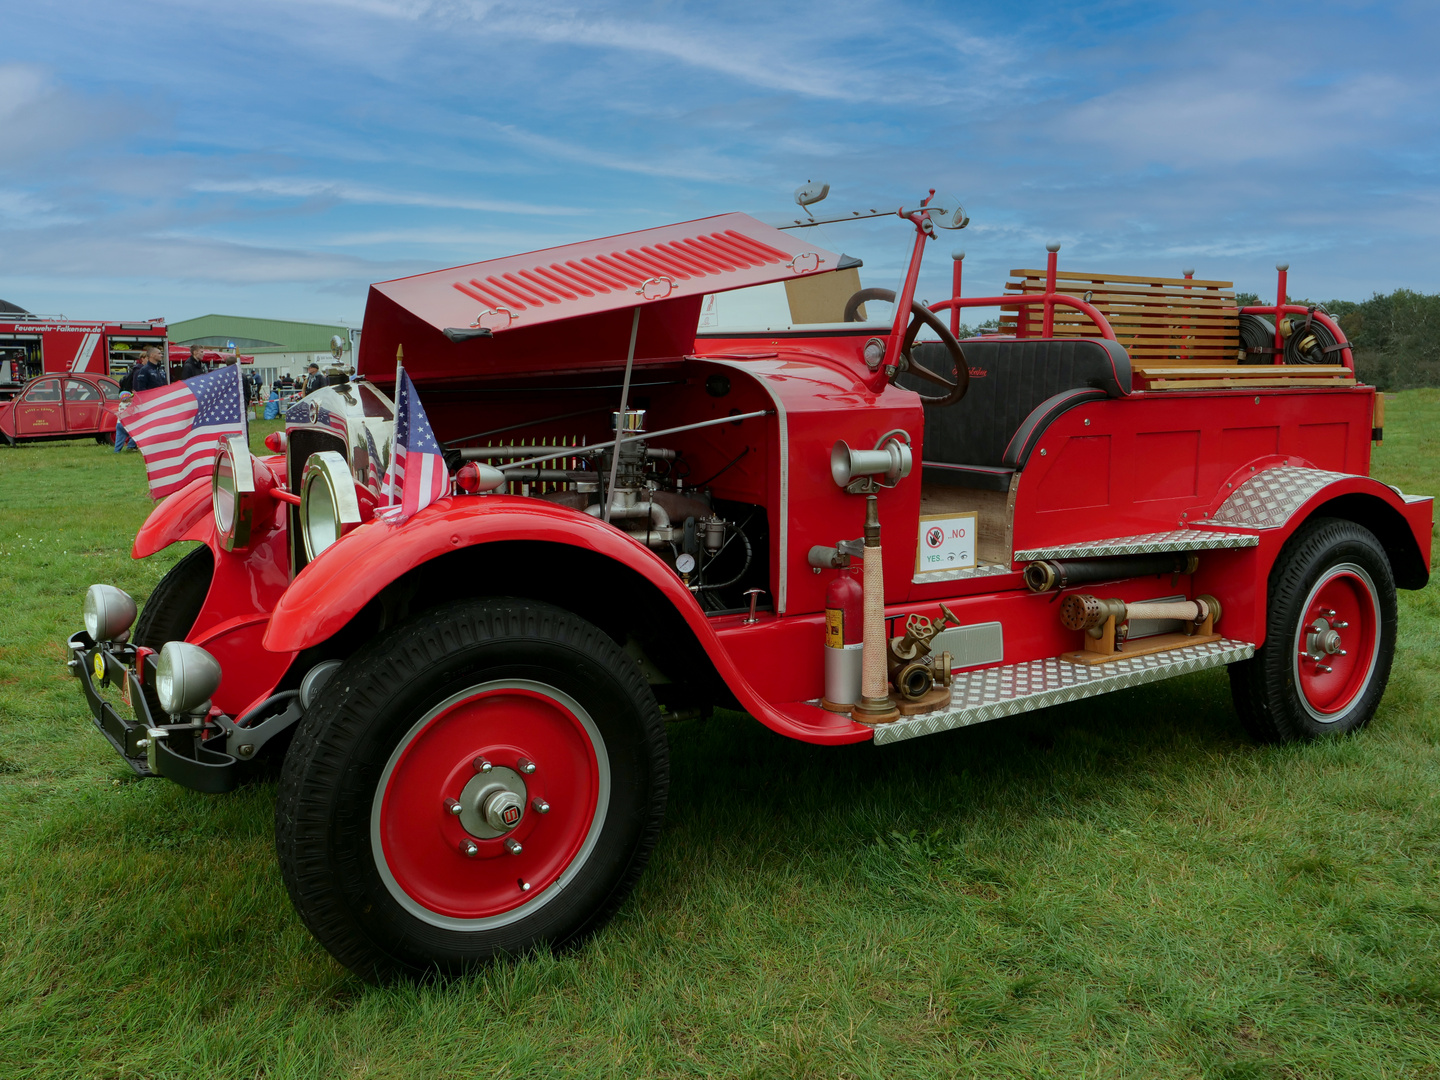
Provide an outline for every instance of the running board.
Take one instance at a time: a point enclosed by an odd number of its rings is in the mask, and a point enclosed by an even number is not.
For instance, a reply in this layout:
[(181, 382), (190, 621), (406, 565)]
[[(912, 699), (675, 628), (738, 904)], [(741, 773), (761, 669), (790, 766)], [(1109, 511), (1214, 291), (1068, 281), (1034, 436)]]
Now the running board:
[(1047, 547), (1015, 550), (1012, 556), (1017, 564), (1036, 560), (1114, 557), (1152, 553), (1184, 552), (1217, 549), (1254, 547), (1258, 545), (1257, 534), (1207, 529), (1182, 529), (1168, 532), (1146, 534)]
[(954, 674), (949, 708), (875, 726), (874, 743), (887, 744), (1140, 685), (1250, 658), (1255, 652), (1254, 644), (1225, 638), (1205, 645), (1196, 645), (1093, 665), (1077, 665), (1057, 657)]

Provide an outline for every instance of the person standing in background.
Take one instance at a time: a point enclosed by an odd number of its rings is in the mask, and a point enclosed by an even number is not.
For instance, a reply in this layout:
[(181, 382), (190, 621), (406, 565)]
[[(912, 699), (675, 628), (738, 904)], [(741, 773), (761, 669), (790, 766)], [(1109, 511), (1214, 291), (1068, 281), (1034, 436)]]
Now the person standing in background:
[(159, 366), (161, 358), (161, 348), (156, 345), (146, 345), (142, 354), (141, 363), (134, 371), (133, 388), (136, 393), (166, 385), (168, 381)]
[[(133, 449), (138, 450), (138, 446), (128, 434), (123, 425), (117, 420), (114, 435), (113, 452), (118, 453), (126, 449)], [(122, 389), (120, 395), (120, 400), (122, 405), (133, 397), (133, 391), (122, 383)], [(124, 378), (130, 380), (134, 370)]]
[[(159, 346), (147, 345), (141, 354), (139, 363), (122, 380), (122, 399), (128, 398), (132, 391), (136, 393), (166, 385), (164, 374), (158, 366), (162, 354)], [(138, 446), (130, 437), (118, 420), (115, 431), (114, 453), (128, 448), (138, 450)]]
[(303, 394), (307, 395), (327, 385), (327, 379), (321, 374), (318, 364), (313, 362), (308, 365), (308, 375), (303, 388)]
[(180, 379), (185, 380), (204, 373), (203, 350), (200, 345), (191, 345), (190, 354), (183, 365)]

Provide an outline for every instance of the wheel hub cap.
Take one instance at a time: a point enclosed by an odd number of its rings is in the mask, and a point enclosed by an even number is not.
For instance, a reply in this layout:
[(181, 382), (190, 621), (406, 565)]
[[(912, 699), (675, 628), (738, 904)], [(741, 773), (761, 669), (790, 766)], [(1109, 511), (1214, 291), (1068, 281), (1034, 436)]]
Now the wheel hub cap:
[(1369, 683), (1377, 660), (1380, 615), (1376, 589), (1367, 571), (1355, 564), (1346, 563), (1329, 567), (1314, 585), (1302, 610), (1294, 672), (1301, 705), (1315, 720), (1328, 724), (1341, 718), (1361, 696)]
[[(460, 793), (456, 801), (460, 804), (459, 823), (470, 835), (484, 839), (494, 839), (518, 827), (523, 817), (527, 798), (527, 786), (520, 774), (513, 769), (494, 765), (489, 772), (478, 774), (471, 778)], [(443, 795), (439, 802), (444, 803)]]

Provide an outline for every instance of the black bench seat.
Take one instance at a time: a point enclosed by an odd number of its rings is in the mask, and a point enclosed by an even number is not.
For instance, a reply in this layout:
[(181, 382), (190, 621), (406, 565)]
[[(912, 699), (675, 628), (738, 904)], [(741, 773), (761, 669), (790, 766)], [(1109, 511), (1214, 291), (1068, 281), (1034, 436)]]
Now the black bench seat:
[[(1021, 470), (1049, 424), (1069, 410), (1090, 401), (1122, 397), (1132, 392), (1129, 356), (1119, 343), (1103, 339), (1007, 339), (962, 341), (970, 372), (970, 387), (965, 397), (950, 407), (927, 406), (922, 455), (923, 480), (982, 490), (1009, 491), (1014, 473)], [(948, 354), (939, 342), (917, 345), (915, 359), (933, 370), (945, 371), (950, 365)], [(901, 374), (899, 384), (923, 393), (933, 393), (934, 386)]]

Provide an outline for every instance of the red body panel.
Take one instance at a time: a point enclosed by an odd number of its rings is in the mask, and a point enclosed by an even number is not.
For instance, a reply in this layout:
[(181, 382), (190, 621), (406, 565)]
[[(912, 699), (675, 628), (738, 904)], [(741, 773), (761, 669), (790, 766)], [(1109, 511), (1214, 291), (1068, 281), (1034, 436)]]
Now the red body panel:
[(1165, 391), (1088, 403), (1061, 416), (1049, 428), (1021, 474), (1015, 513), (1015, 549), (1022, 550), (1098, 539), (1187, 528), (1223, 498), (1224, 487), (1253, 464), (1261, 467), (1285, 461), (1335, 472), (1366, 475), (1369, 468), (1373, 387), (1359, 386), (1349, 390), (1188, 393)]

